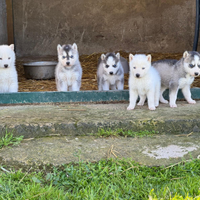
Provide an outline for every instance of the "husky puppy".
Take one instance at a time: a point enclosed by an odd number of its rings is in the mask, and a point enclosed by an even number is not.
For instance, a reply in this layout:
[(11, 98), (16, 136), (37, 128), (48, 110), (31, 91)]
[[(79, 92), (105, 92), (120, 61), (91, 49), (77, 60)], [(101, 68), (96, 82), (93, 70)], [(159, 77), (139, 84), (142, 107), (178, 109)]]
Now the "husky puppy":
[(57, 46), (58, 58), (58, 63), (55, 70), (55, 74), (57, 90), (60, 91), (79, 91), (81, 86), (82, 70), (82, 68), (79, 59), (78, 49), (76, 43), (75, 43), (72, 45), (68, 44), (63, 46), (59, 45)]
[(15, 64), (15, 59), (14, 44), (9, 45), (11, 46), (5, 45), (0, 45), (0, 91), (1, 93), (8, 92), (18, 92), (18, 78), (16, 69)]
[(200, 55), (198, 52), (192, 51), (185, 51), (182, 58), (178, 61), (174, 60), (169, 60), (171, 59), (157, 61), (153, 63), (153, 67), (155, 67), (158, 71), (161, 77), (161, 87), (160, 98), (160, 102), (164, 103), (168, 103), (168, 101), (163, 98), (163, 93), (168, 87), (169, 89), (169, 101), (170, 107), (177, 107), (176, 102), (178, 90), (181, 89), (184, 96), (188, 103), (193, 104), (197, 102), (191, 98), (190, 86), (194, 80), (194, 76), (195, 77), (200, 75)]
[(135, 108), (136, 102), (139, 94), (140, 99), (139, 103), (136, 105), (140, 105), (140, 106), (144, 105), (147, 96), (148, 102), (148, 108), (151, 110), (155, 110), (156, 108), (159, 104), (160, 88), (161, 82), (159, 74), (156, 70), (156, 69), (151, 66), (151, 55), (136, 54), (135, 56), (131, 54), (130, 53), (129, 58), (130, 73), (129, 78), (129, 99), (130, 101), (127, 110), (131, 110)]
[(120, 53), (114, 54), (116, 53), (108, 53), (105, 55), (106, 54), (102, 54), (99, 60), (97, 72), (97, 76), (98, 88), (100, 91), (104, 90), (110, 90), (108, 89), (114, 90), (118, 89), (119, 90), (123, 90), (124, 88), (124, 70), (120, 60)]

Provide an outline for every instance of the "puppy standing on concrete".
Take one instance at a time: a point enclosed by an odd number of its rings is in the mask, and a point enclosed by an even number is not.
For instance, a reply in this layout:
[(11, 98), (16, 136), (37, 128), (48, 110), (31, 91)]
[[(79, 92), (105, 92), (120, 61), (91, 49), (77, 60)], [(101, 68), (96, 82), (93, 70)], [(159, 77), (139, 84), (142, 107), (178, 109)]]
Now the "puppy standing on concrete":
[(58, 63), (55, 70), (55, 74), (57, 89), (59, 91), (79, 91), (81, 86), (82, 70), (82, 68), (79, 60), (79, 56), (77, 46), (75, 43), (73, 45), (67, 44), (69, 45), (62, 45), (64, 46), (59, 45), (57, 46), (58, 58)]
[(200, 55), (198, 52), (192, 51), (191, 52), (185, 51), (183, 54), (183, 56), (179, 61), (175, 60), (171, 60), (169, 59), (157, 61), (153, 63), (153, 67), (155, 67), (158, 71), (161, 77), (161, 87), (160, 98), (160, 102), (164, 103), (168, 103), (168, 101), (164, 99), (162, 94), (165, 90), (169, 88), (169, 95), (170, 107), (177, 107), (176, 102), (178, 90), (181, 89), (184, 96), (188, 103), (193, 104), (197, 102), (191, 98), (190, 86), (194, 80), (194, 76), (195, 77), (200, 75)]
[[(108, 53), (105, 55), (106, 54), (102, 54), (99, 60), (97, 72), (97, 76), (98, 88), (100, 91), (110, 90), (108, 89), (114, 90), (118, 89), (119, 90), (123, 90), (124, 88), (124, 70), (121, 61), (120, 57), (120, 53), (114, 54), (116, 53)], [(124, 59), (123, 62), (125, 63)]]
[(8, 92), (18, 92), (18, 78), (16, 69), (15, 64), (15, 57), (14, 48), (14, 44), (9, 45), (11, 46), (5, 45), (0, 45), (0, 91), (1, 93)]
[(151, 66), (151, 55), (136, 54), (134, 57), (131, 53), (129, 56), (130, 75), (129, 76), (129, 96), (130, 102), (128, 107), (127, 110), (131, 110), (135, 108), (136, 102), (139, 94), (140, 99), (139, 103), (136, 105), (140, 105), (140, 106), (144, 105), (147, 96), (148, 102), (148, 106), (150, 110), (155, 110), (159, 103), (160, 88), (161, 82), (159, 74), (156, 70), (156, 69)]

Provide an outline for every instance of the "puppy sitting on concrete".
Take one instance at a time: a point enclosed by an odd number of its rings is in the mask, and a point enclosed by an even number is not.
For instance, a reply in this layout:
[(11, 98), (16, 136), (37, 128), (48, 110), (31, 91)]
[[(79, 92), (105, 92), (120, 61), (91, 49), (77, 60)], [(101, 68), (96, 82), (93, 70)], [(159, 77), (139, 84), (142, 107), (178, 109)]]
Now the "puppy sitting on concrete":
[(18, 77), (15, 65), (15, 59), (14, 44), (9, 45), (11, 46), (5, 45), (0, 45), (0, 91), (1, 93), (8, 92), (18, 92)]
[(58, 63), (55, 70), (55, 74), (57, 90), (60, 91), (79, 91), (81, 86), (82, 70), (82, 68), (79, 59), (78, 49), (76, 44), (74, 43), (73, 45), (67, 44), (69, 45), (62, 45), (64, 46), (59, 45), (57, 46), (58, 58)]
[[(114, 54), (116, 53), (108, 53), (105, 55), (106, 54), (102, 54), (99, 60), (97, 72), (97, 76), (98, 88), (100, 91), (105, 91), (110, 89), (113, 90), (123, 90), (124, 88), (124, 69), (122, 65), (121, 60), (120, 53)], [(122, 61), (126, 64), (124, 60)]]

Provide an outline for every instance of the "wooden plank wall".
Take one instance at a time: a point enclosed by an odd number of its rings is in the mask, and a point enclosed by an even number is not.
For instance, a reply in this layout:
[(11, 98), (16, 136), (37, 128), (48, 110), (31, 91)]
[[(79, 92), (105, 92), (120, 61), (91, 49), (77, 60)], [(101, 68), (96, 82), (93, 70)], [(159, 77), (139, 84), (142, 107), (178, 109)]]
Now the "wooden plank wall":
[(13, 7), (12, 0), (6, 0), (7, 12), (7, 27), (8, 41), (8, 45), (13, 44), (14, 44), (14, 31), (13, 16)]

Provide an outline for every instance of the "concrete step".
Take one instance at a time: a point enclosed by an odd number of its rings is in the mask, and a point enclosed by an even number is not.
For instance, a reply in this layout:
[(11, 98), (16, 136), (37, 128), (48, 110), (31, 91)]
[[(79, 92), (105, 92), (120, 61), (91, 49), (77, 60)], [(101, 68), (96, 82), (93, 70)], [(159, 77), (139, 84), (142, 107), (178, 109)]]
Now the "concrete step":
[(42, 168), (45, 166), (60, 166), (72, 162), (84, 161), (93, 162), (99, 161), (100, 159), (117, 158), (127, 158), (148, 166), (164, 166), (180, 162), (181, 161), (199, 157), (200, 153), (200, 137), (198, 133), (188, 135), (156, 135), (152, 137), (134, 138), (114, 137), (102, 138), (98, 138), (94, 136), (80, 136), (76, 137), (72, 136), (54, 137), (49, 137), (24, 140), (19, 146), (14, 146), (10, 148), (7, 147), (0, 150), (0, 157), (1, 165), (17, 168), (22, 168), (26, 170), (30, 169), (30, 167), (34, 167), (35, 169)]
[(22, 135), (26, 138), (31, 138), (51, 136), (56, 135), (56, 136), (73, 135), (88, 135), (97, 133), (99, 128), (109, 128), (114, 129), (121, 128), (136, 131), (147, 130), (151, 131), (154, 130), (160, 133), (167, 133), (172, 134), (196, 132), (200, 132), (200, 100), (194, 105), (189, 104), (184, 101), (178, 101), (178, 108), (170, 108), (169, 105), (162, 104), (154, 111), (149, 111), (147, 105), (141, 107), (137, 106), (135, 110), (127, 111), (128, 102), (124, 103), (106, 104), (74, 104), (34, 105), (12, 106), (0, 106), (0, 138), (6, 131), (11, 131), (16, 136)]
[[(178, 108), (171, 108), (167, 105), (162, 104), (154, 111), (149, 111), (147, 105), (141, 107), (137, 106), (135, 110), (127, 111), (128, 102), (121, 103), (99, 104), (53, 104), (13, 106), (4, 106), (0, 107), (0, 138), (4, 135), (6, 131), (12, 131), (15, 136), (24, 136), (24, 140), (20, 145), (9, 148), (0, 149), (0, 161), (2, 165), (27, 168), (31, 166), (40, 167), (46, 165), (55, 166), (71, 162), (76, 162), (80, 160), (87, 161), (97, 161), (103, 158), (117, 157), (122, 158), (129, 158), (146, 165), (166, 165), (181, 161), (182, 159), (197, 158), (199, 154), (200, 142), (199, 144), (200, 104), (199, 100), (196, 105), (191, 105), (183, 101), (178, 101)], [(141, 131), (143, 130), (156, 131), (160, 133), (152, 137), (132, 138), (115, 137), (103, 138), (96, 137), (99, 128), (109, 128), (113, 129), (122, 128), (126, 130)]]

